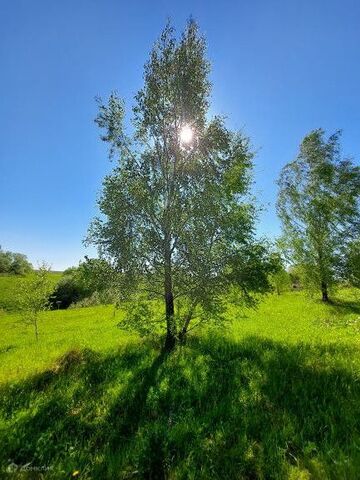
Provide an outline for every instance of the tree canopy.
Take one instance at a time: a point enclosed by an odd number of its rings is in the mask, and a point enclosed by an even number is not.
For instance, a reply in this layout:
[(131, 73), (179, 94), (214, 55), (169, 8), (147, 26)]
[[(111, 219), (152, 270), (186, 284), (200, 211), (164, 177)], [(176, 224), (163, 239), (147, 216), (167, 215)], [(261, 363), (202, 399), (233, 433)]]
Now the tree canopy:
[(350, 244), (359, 237), (360, 229), (359, 203), (360, 187), (360, 167), (355, 165), (350, 159), (343, 159), (340, 154), (339, 131), (326, 138), (323, 129), (311, 131), (303, 140), (297, 158), (283, 168), (278, 182), (279, 188), (277, 207), (283, 226), (285, 241), (290, 249), (292, 259), (295, 264), (300, 264), (305, 274), (306, 282), (322, 292), (322, 300), (327, 301), (329, 297), (328, 291), (331, 286), (346, 276), (346, 264)]
[(3, 250), (0, 246), (0, 273), (7, 273), (19, 275), (24, 275), (32, 270), (32, 265), (24, 254)]
[(110, 157), (117, 161), (112, 173), (105, 178), (99, 204), (101, 215), (93, 221), (87, 241), (97, 244), (100, 252), (122, 275), (122, 293), (137, 299), (137, 308), (133, 305), (127, 319), (130, 326), (142, 327), (147, 333), (153, 320), (150, 305), (141, 303), (141, 299), (162, 297), (165, 301), (166, 345), (170, 349), (178, 338), (183, 338), (192, 323), (199, 324), (208, 320), (220, 320), (224, 305), (223, 294), (235, 285), (239, 295), (248, 303), (255, 302), (251, 292), (266, 292), (269, 288), (268, 275), (275, 267), (266, 245), (255, 238), (256, 209), (249, 195), (253, 155), (248, 138), (227, 128), (222, 117), (209, 118), (209, 106), (211, 85), (209, 79), (210, 65), (206, 58), (206, 45), (195, 22), (190, 20), (179, 40), (169, 23), (154, 46), (144, 70), (144, 86), (135, 97), (132, 135), (127, 134), (124, 125), (125, 105), (116, 93), (112, 93), (107, 102), (99, 101), (99, 113), (95, 121), (103, 131), (102, 140), (108, 143)]

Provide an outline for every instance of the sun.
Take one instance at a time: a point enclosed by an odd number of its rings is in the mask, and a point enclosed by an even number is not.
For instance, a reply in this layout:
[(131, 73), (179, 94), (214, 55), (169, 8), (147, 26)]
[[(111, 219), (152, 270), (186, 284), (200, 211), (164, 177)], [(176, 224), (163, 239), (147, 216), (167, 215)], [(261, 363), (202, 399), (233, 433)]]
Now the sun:
[(194, 135), (194, 133), (192, 129), (189, 125), (185, 125), (181, 128), (180, 133), (180, 142), (183, 144), (189, 144), (192, 142)]

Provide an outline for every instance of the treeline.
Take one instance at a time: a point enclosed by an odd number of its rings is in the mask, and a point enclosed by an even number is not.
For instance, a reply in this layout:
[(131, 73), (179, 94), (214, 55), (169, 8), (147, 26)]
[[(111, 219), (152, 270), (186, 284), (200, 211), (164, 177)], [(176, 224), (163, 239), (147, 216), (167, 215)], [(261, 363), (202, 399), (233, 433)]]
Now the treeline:
[(19, 275), (24, 275), (30, 272), (33, 268), (32, 264), (28, 261), (27, 256), (23, 254), (4, 250), (0, 246), (0, 273)]

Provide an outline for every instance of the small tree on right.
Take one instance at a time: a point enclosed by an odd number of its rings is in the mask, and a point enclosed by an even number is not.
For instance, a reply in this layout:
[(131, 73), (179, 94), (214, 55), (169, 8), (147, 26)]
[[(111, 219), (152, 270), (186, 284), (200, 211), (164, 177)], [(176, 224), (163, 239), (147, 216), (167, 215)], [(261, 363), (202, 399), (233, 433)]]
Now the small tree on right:
[(311, 132), (303, 139), (297, 158), (282, 169), (278, 183), (279, 189), (277, 205), (278, 214), (282, 222), (284, 236), (294, 264), (301, 264), (306, 278), (306, 283), (319, 291), (324, 302), (329, 301), (329, 288), (344, 277), (349, 244), (359, 237), (360, 227), (359, 197), (360, 193), (360, 167), (355, 165), (350, 159), (341, 159), (339, 142), (340, 130), (326, 138), (324, 130), (318, 129)]

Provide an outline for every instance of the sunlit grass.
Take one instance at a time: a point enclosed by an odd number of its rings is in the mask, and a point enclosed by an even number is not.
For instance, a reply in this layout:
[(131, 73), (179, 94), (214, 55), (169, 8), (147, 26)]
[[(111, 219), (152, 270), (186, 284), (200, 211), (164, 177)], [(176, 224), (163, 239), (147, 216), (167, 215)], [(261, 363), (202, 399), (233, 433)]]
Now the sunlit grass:
[(195, 331), (187, 343), (168, 356), (161, 353), (160, 346), (126, 334), (115, 326), (122, 315), (108, 306), (45, 313), (39, 323), (40, 339), (37, 344), (31, 328), (19, 322), (17, 314), (1, 315), (0, 357), (1, 361), (0, 422), (1, 463), (5, 469), (10, 460), (20, 465), (48, 466), (45, 478), (68, 478), (78, 470), (77, 478), (185, 478), (334, 479), (360, 479), (360, 357), (359, 328), (360, 304), (350, 290), (344, 290), (335, 305), (324, 305), (299, 293), (269, 296), (255, 311), (240, 311), (232, 307), (228, 314), (235, 320), (230, 330)]
[(50, 311), (40, 314), (39, 327), (39, 341), (37, 342), (34, 334), (33, 327), (24, 323), (20, 315), (16, 313), (12, 314), (0, 314), (1, 330), (0, 349), (4, 362), (0, 371), (0, 382), (22, 378), (51, 366), (51, 362), (59, 356), (69, 350), (87, 348), (97, 351), (103, 351), (130, 341), (131, 337), (116, 327), (121, 317), (121, 311), (114, 316), (114, 306), (99, 306), (90, 308)]

